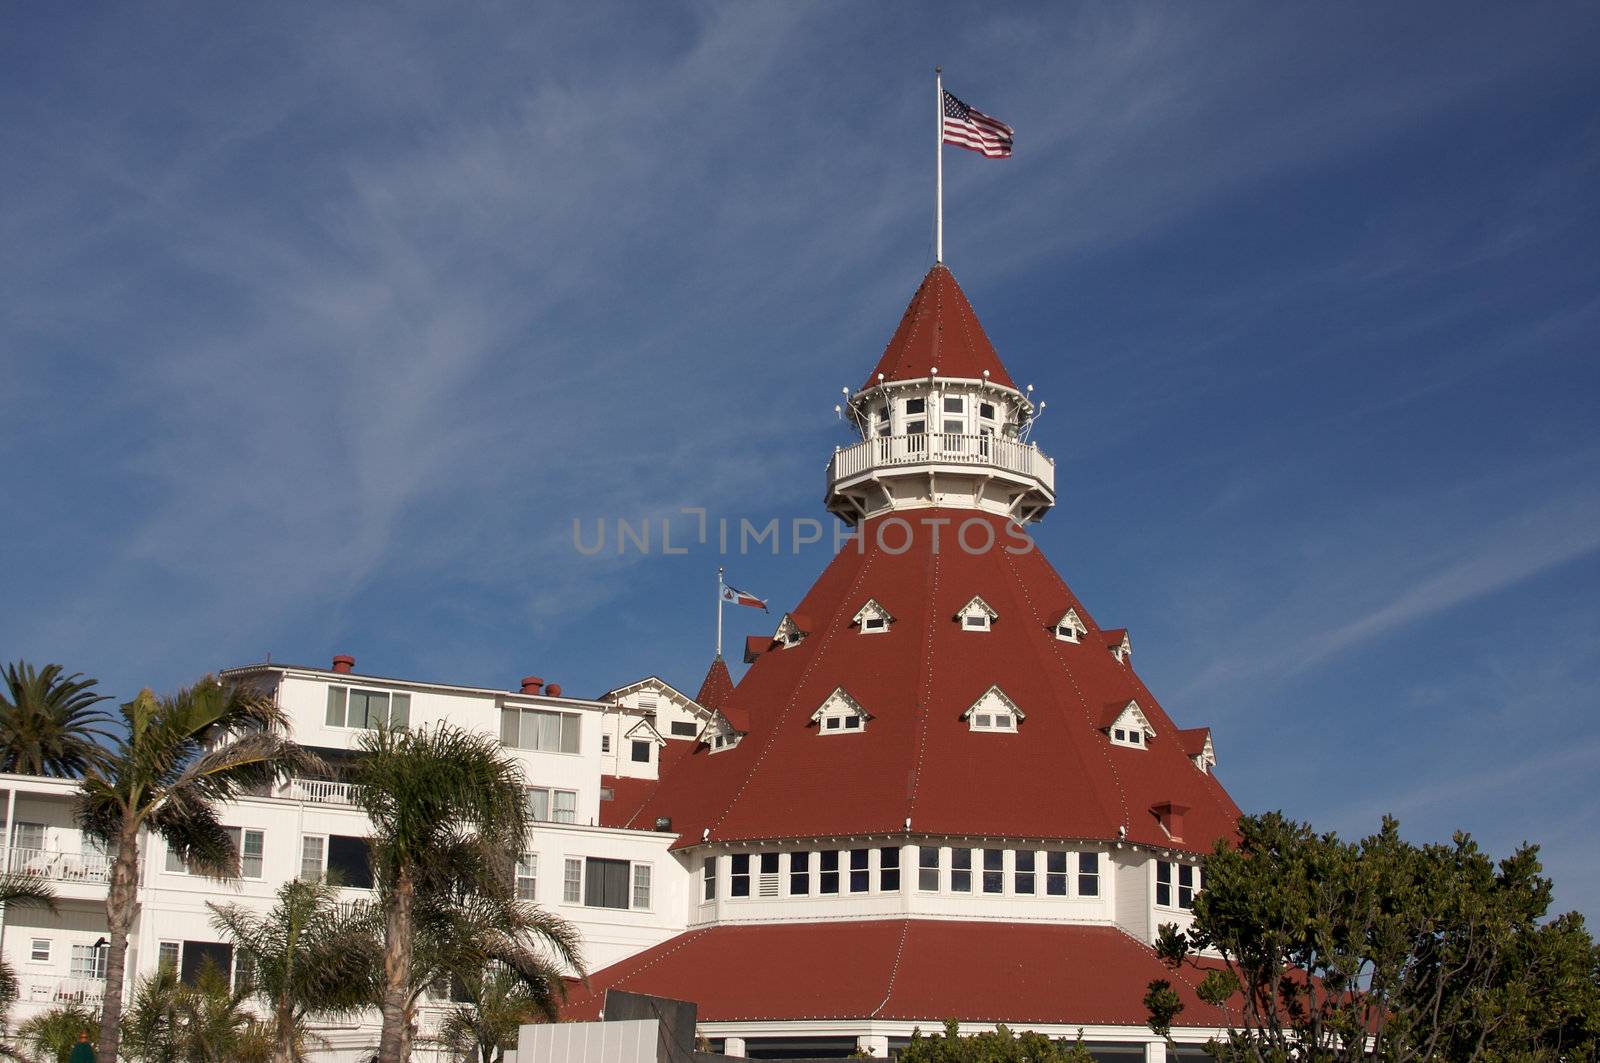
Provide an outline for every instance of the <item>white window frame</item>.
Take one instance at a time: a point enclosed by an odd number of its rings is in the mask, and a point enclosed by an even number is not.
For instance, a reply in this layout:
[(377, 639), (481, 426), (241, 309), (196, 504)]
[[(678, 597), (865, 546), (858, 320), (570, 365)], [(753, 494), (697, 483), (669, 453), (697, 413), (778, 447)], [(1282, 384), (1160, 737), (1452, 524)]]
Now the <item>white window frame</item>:
[[(530, 818), (537, 822), (572, 824), (577, 822), (578, 791), (561, 788), (541, 786), (524, 786), (524, 798), (529, 804)], [(534, 809), (534, 797), (536, 793), (543, 796), (544, 816), (537, 815)], [(564, 804), (570, 804), (570, 807), (559, 807)]]
[(969, 730), (977, 732), (1015, 733), (1021, 721), (1027, 716), (998, 685), (993, 685), (963, 713), (969, 724)]
[(998, 619), (998, 613), (979, 596), (975, 596), (956, 612), (955, 618), (963, 631), (978, 632), (991, 632), (993, 621)]
[(182, 942), (175, 940), (159, 940), (158, 944), (157, 957), (157, 967), (159, 971), (165, 964), (170, 963), (170, 970), (176, 972), (181, 968)]
[(583, 905), (584, 859), (580, 857), (564, 857), (562, 903), (569, 905)]
[[(328, 845), (326, 834), (301, 833), (298, 877), (304, 881), (321, 881), (326, 874)], [(314, 874), (308, 877), (307, 872), (307, 843), (316, 843), (317, 854), (315, 858), (316, 868)]]
[[(625, 908), (601, 908), (597, 905), (595, 910), (653, 912), (653, 863), (625, 860), (629, 866), (628, 885), (629, 906)], [(562, 904), (588, 908), (585, 898), (587, 860), (592, 858), (607, 861), (616, 861), (616, 857), (565, 856), (563, 866), (563, 887)], [(636, 903), (640, 896), (641, 881), (640, 874), (642, 868), (644, 872), (642, 883), (645, 901), (643, 906)]]
[(524, 851), (519, 853), (514, 870), (514, 885), (516, 898), (523, 901), (537, 901), (538, 853)]
[(894, 619), (887, 609), (875, 599), (869, 599), (852, 618), (852, 623), (856, 624), (859, 634), (879, 634), (887, 632)]
[[(918, 845), (917, 850), (918, 857), (917, 870), (917, 891), (923, 893), (938, 893), (947, 892), (944, 888), (945, 847), (934, 845)], [(926, 877), (931, 872), (933, 885), (926, 885)], [(926, 860), (930, 853), (933, 859), (931, 864)]]
[(89, 980), (104, 980), (106, 976), (106, 967), (110, 948), (97, 946), (87, 943), (72, 943), (69, 960), (69, 977), (74, 979)]
[[(503, 747), (551, 755), (582, 756), (582, 714), (531, 706), (505, 705), (501, 709), (499, 741)], [(553, 748), (544, 745), (544, 728), (538, 717), (552, 716), (559, 720)], [(516, 717), (517, 732), (515, 741), (508, 740), (509, 725), (512, 714)]]
[[(225, 826), (224, 830), (228, 832), (235, 852), (239, 859), (240, 870), (239, 879), (257, 881), (264, 879), (265, 857), (265, 829)], [(195, 874), (177, 852), (169, 847), (166, 852), (165, 873), (191, 875)], [(251, 834), (259, 838), (259, 851), (253, 856), (245, 851), (244, 844)], [(256, 862), (254, 873), (249, 873), (247, 861), (253, 858)]]
[[(1192, 911), (1195, 897), (1203, 887), (1201, 867), (1186, 862), (1170, 860), (1156, 860), (1155, 888), (1152, 893), (1155, 907), (1175, 911)], [(1164, 903), (1159, 897), (1163, 888), (1167, 891), (1168, 899)]]
[[(333, 683), (329, 685), (325, 716), (325, 727), (341, 730), (372, 730), (377, 729), (369, 724), (349, 725), (349, 702), (352, 694), (359, 693), (369, 697), (382, 694), (386, 702), (383, 710), (384, 722), (391, 727), (409, 727), (411, 693), (402, 691), (391, 691), (357, 685)], [(403, 703), (397, 720), (397, 701)]]
[(718, 859), (715, 855), (705, 857), (702, 862), (702, 903), (714, 902), (718, 895)]
[(53, 940), (48, 938), (30, 938), (29, 963), (52, 963), (53, 949)]
[(829, 695), (812, 715), (811, 719), (818, 724), (818, 735), (858, 734), (864, 732), (871, 716), (843, 687), (838, 687)]
[(630, 909), (636, 911), (651, 911), (653, 894), (653, 869), (651, 863), (635, 862), (631, 864), (630, 885)]
[(1083, 638), (1088, 634), (1087, 627), (1078, 615), (1075, 609), (1069, 609), (1055, 624), (1053, 630), (1055, 636), (1058, 640), (1075, 644), (1080, 644)]

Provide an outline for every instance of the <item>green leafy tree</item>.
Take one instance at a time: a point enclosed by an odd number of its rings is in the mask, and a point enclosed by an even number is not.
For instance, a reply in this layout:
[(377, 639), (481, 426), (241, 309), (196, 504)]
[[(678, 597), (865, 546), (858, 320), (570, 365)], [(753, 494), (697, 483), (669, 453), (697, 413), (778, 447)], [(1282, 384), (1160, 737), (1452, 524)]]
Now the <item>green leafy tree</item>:
[(1015, 1033), (1003, 1024), (992, 1030), (962, 1037), (956, 1021), (946, 1021), (943, 1035), (923, 1036), (919, 1030), (913, 1032), (912, 1040), (898, 1058), (901, 1063), (1093, 1063), (1093, 1057), (1082, 1042), (1081, 1034), (1072, 1042), (1051, 1039), (1035, 1032)]
[(116, 740), (103, 764), (90, 765), (81, 782), (77, 811), (81, 827), (106, 841), (113, 859), (106, 905), (109, 943), (105, 995), (98, 1052), (101, 1063), (113, 1063), (118, 1058), (128, 933), (137, 912), (137, 873), (141, 830), (157, 835), (195, 871), (217, 878), (237, 877), (240, 857), (218, 816), (218, 807), (244, 793), (268, 786), (281, 772), (317, 770), (321, 764), (287, 739), (288, 721), (270, 696), (251, 686), (223, 682), (208, 677), (170, 697), (159, 698), (147, 690), (120, 708), (127, 733)]
[(378, 892), (384, 950), (379, 1062), (400, 1063), (409, 1056), (417, 1000), (426, 987), (453, 972), (495, 960), (524, 975), (529, 984), (558, 985), (551, 962), (568, 962), (580, 970), (577, 940), (565, 923), (514, 899), (512, 859), (523, 847), (530, 825), (520, 768), (504, 754), (494, 738), (443, 725), (417, 731), (381, 729), (364, 736), (352, 774), (358, 800), (372, 822), (371, 857)]
[(164, 967), (139, 982), (129, 1008), (121, 1042), (126, 1058), (141, 1063), (267, 1063), (271, 1054), (271, 1039), (265, 1027), (248, 1009), (249, 988), (231, 988), (227, 974), (208, 961), (199, 971), (193, 984), (184, 983), (172, 967)]
[[(1496, 865), (1463, 833), (1446, 845), (1414, 846), (1403, 841), (1392, 818), (1374, 835), (1352, 844), (1273, 813), (1241, 818), (1238, 847), (1218, 846), (1205, 863), (1205, 890), (1196, 897), (1192, 929), (1183, 934), (1170, 924), (1161, 928), (1156, 950), (1171, 967), (1193, 963), (1203, 974), (1197, 992), (1204, 1001), (1230, 1009), (1236, 1029), (1212, 1053), (1221, 1060), (1299, 1060), (1308, 1063), (1376, 1058), (1397, 1063), (1415, 1060), (1594, 1060), (1600, 1029), (1600, 955), (1576, 914), (1542, 924), (1550, 902), (1550, 881), (1540, 876), (1536, 849), (1526, 845)], [(1164, 1035), (1183, 1007), (1159, 980), (1145, 997), (1152, 1029)], [(1198, 960), (1201, 949), (1221, 960)]]
[(519, 1028), (524, 1024), (552, 1020), (551, 1016), (536, 998), (535, 994), (516, 972), (495, 964), (468, 974), (456, 984), (464, 1000), (451, 1008), (442, 1021), (436, 1040), (446, 1049), (474, 1063), (503, 1063), (506, 1051), (516, 1048)]
[(88, 766), (100, 762), (104, 749), (98, 742), (111, 740), (115, 734), (106, 728), (112, 718), (94, 706), (107, 699), (92, 692), (96, 682), (79, 674), (65, 675), (61, 665), (49, 664), (39, 670), (21, 660), (4, 668), (4, 693), (0, 695), (0, 772), (78, 778)]
[[(55, 911), (55, 895), (52, 887), (28, 875), (5, 873), (0, 875), (0, 905), (9, 911), (13, 907), (40, 906)], [(15, 971), (0, 958), (0, 1025), (4, 1025), (4, 1020), (19, 993), (19, 986)]]
[(273, 1063), (303, 1063), (317, 1038), (308, 1030), (311, 1018), (348, 1018), (373, 1003), (377, 996), (382, 955), (368, 915), (340, 906), (336, 884), (293, 880), (279, 887), (275, 906), (263, 916), (243, 906), (210, 904), (213, 925), (233, 942), (238, 953), (251, 959), (252, 983), (248, 988), (268, 1012)]
[(35, 1015), (19, 1024), (15, 1039), (33, 1053), (38, 1060), (54, 1063), (68, 1063), (73, 1047), (78, 1043), (80, 1034), (87, 1031), (93, 1041), (98, 1034), (99, 1014), (81, 1004), (65, 1004)]

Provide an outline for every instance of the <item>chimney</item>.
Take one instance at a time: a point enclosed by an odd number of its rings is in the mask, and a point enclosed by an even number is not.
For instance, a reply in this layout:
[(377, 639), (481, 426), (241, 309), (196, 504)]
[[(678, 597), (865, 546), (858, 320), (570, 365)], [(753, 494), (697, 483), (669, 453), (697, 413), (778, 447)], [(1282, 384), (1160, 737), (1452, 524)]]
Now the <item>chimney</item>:
[(545, 692), (548, 696), (558, 698), (562, 696), (562, 688), (559, 684), (551, 683), (546, 688)]
[(1184, 814), (1189, 810), (1187, 806), (1171, 802), (1164, 802), (1152, 806), (1150, 811), (1157, 817), (1162, 827), (1173, 840), (1182, 840), (1184, 820)]
[(339, 673), (352, 673), (356, 662), (353, 656), (341, 654), (333, 657), (332, 662), (332, 671)]
[(524, 676), (521, 681), (521, 693), (528, 695), (539, 695), (545, 682), (541, 677), (535, 676)]

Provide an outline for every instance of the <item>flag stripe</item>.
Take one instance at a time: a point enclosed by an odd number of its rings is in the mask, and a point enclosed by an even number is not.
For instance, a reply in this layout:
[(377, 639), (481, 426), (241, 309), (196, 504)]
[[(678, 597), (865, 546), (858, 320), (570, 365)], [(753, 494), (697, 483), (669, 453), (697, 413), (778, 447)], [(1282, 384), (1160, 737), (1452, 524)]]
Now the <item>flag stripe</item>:
[(1008, 158), (1012, 152), (1014, 132), (1008, 125), (967, 105), (946, 91), (944, 91), (942, 136), (944, 142), (977, 152), (991, 158)]

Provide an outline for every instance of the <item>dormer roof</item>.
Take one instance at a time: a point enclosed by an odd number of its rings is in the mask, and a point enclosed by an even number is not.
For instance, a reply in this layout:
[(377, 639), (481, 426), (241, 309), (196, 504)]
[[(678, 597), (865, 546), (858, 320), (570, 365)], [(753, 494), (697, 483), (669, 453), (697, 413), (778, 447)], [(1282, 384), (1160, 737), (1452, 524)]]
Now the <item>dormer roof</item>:
[(886, 382), (927, 378), (933, 368), (943, 378), (983, 379), (987, 370), (989, 382), (1016, 390), (1014, 383), (984, 331), (967, 298), (947, 266), (940, 263), (931, 268), (916, 291), (886, 349), (863, 386), (877, 386), (880, 373)]
[(865, 604), (852, 616), (852, 623), (858, 625), (868, 619), (880, 619), (891, 623), (895, 619), (883, 605), (874, 598), (869, 598)]
[(623, 738), (630, 740), (646, 740), (651, 741), (658, 745), (666, 746), (666, 740), (648, 719), (641, 718), (636, 724), (625, 732)]
[(1135, 699), (1119, 700), (1105, 703), (1102, 709), (1100, 730), (1107, 731), (1119, 726), (1126, 728), (1135, 727), (1154, 738), (1156, 732), (1149, 719)]
[(1127, 629), (1113, 629), (1102, 633), (1107, 647), (1119, 662), (1125, 663), (1131, 656), (1131, 642), (1128, 635)]
[(838, 687), (824, 700), (812, 714), (810, 719), (814, 721), (847, 709), (866, 720), (873, 718), (862, 705), (842, 687)]
[(975, 701), (961, 713), (961, 719), (968, 719), (973, 712), (996, 701), (1006, 708), (1020, 720), (1026, 719), (1026, 714), (997, 684), (991, 686)]
[(977, 612), (986, 613), (991, 620), (998, 619), (999, 613), (979, 596), (975, 595), (964, 604), (955, 614), (955, 619), (959, 619)]

